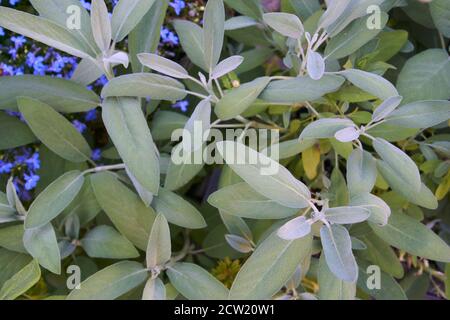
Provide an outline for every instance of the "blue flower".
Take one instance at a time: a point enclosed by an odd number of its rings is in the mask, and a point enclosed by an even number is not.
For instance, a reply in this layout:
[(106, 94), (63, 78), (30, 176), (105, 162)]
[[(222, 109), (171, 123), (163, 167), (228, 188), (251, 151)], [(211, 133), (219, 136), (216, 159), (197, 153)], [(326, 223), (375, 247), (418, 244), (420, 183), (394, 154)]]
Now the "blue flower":
[(186, 112), (187, 110), (188, 105), (189, 107), (189, 102), (186, 100), (183, 100), (179, 101), (172, 106), (174, 108), (179, 108), (182, 112)]
[(12, 163), (6, 162), (5, 162), (2, 160), (0, 160), (0, 174), (6, 174), (10, 173), (13, 167), (14, 167)]
[(39, 154), (38, 152), (34, 152), (29, 158), (25, 160), (25, 162), (27, 165), (29, 170), (36, 170), (40, 169), (40, 159)]
[(184, 0), (175, 0), (169, 3), (169, 5), (173, 8), (174, 8), (176, 15), (180, 15), (181, 11), (186, 7)]
[(1, 26), (0, 28), (0, 36), (5, 36), (5, 32), (3, 28)]
[(73, 120), (72, 123), (77, 130), (81, 133), (83, 133), (87, 128), (86, 124), (84, 124), (84, 123), (77, 120)]
[(85, 121), (89, 122), (93, 121), (97, 119), (97, 110), (95, 109), (93, 109), (91, 110), (87, 112), (86, 111), (85, 117)]
[(95, 161), (99, 161), (101, 158), (101, 150), (97, 148), (95, 150), (94, 148), (91, 155), (91, 159)]
[(177, 36), (171, 31), (168, 29), (164, 27), (161, 30), (161, 36), (163, 43), (173, 45), (177, 45), (179, 44), (179, 40)]
[(18, 36), (13, 36), (11, 37), (11, 41), (14, 43), (15, 49), (18, 49), (22, 47), (26, 42), (26, 38), (24, 36), (20, 35)]
[(40, 179), (40, 178), (38, 175), (34, 174), (29, 174), (31, 175), (25, 174), (24, 173), (25, 185), (25, 189), (28, 191), (33, 189), (36, 187), (37, 183)]

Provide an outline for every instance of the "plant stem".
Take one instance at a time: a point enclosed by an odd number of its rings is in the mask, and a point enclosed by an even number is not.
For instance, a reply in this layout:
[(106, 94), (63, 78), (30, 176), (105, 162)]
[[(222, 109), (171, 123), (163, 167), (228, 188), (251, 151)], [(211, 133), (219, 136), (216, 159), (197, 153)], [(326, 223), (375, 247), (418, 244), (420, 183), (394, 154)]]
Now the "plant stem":
[(82, 173), (85, 175), (85, 174), (94, 173), (105, 171), (114, 170), (118, 170), (125, 169), (125, 164), (121, 163), (123, 164), (109, 165), (105, 166), (101, 166), (86, 170)]

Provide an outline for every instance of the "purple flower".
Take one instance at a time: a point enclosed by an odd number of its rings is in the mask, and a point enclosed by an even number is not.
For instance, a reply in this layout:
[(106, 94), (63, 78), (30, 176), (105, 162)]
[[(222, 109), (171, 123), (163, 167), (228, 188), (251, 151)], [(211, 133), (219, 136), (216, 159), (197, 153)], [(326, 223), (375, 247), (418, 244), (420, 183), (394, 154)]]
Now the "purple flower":
[(10, 173), (13, 167), (13, 164), (8, 162), (4, 162), (3, 160), (0, 160), (0, 174), (6, 174)]
[(169, 3), (169, 5), (173, 8), (174, 8), (176, 15), (180, 15), (181, 11), (186, 7), (184, 0), (175, 0)]
[(91, 159), (95, 161), (99, 161), (101, 158), (101, 150), (98, 148), (94, 149), (93, 149), (91, 156)]
[(85, 117), (85, 121), (89, 122), (94, 121), (97, 119), (97, 110), (95, 109), (93, 109), (91, 110), (87, 112), (86, 111)]
[(180, 100), (182, 101), (179, 101), (172, 106), (174, 108), (179, 108), (182, 112), (186, 112), (187, 110), (188, 105), (189, 107), (189, 102), (185, 100)]
[(36, 170), (40, 169), (40, 161), (39, 154), (38, 152), (34, 152), (29, 158), (25, 160), (25, 162), (27, 165), (29, 170)]
[(177, 45), (179, 44), (179, 40), (177, 36), (171, 31), (168, 29), (164, 27), (161, 30), (161, 36), (163, 43), (171, 45)]
[(24, 36), (20, 35), (18, 36), (13, 36), (11, 37), (11, 41), (14, 43), (15, 49), (18, 49), (22, 47), (26, 42), (26, 38)]
[(40, 179), (40, 178), (38, 175), (34, 174), (29, 174), (31, 175), (25, 174), (24, 173), (25, 185), (25, 189), (28, 191), (33, 189), (36, 187), (37, 183)]
[(81, 133), (83, 133), (87, 128), (86, 124), (84, 124), (84, 123), (77, 120), (73, 120), (72, 123), (77, 130)]

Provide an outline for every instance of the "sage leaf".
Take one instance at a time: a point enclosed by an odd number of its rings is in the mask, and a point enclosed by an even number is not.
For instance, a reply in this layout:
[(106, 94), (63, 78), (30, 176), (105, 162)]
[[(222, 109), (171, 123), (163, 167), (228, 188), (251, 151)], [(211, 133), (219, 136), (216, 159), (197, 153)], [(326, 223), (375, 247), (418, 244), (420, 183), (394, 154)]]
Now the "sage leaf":
[(371, 213), (368, 209), (362, 206), (348, 206), (344, 207), (339, 207), (329, 208), (324, 210), (325, 217), (329, 222), (339, 224), (352, 224), (361, 222), (366, 221), (369, 217)]
[(226, 93), (215, 106), (214, 110), (219, 119), (224, 120), (228, 120), (234, 118), (242, 113), (254, 102), (269, 83), (270, 79), (269, 77), (262, 77), (254, 80), (252, 82), (246, 83), (235, 89), (232, 89)]
[(182, 20), (174, 20), (173, 24), (178, 35), (183, 49), (185, 51), (191, 62), (205, 71), (209, 72), (209, 66), (207, 66), (206, 61), (203, 44), (203, 31), (201, 27), (194, 23), (190, 21)]
[(217, 79), (233, 71), (239, 67), (245, 59), (241, 56), (236, 55), (228, 58), (220, 62), (213, 70), (211, 74), (211, 78), (213, 79)]
[[(295, 240), (287, 241), (279, 238), (275, 232), (264, 240), (241, 268), (235, 279), (230, 292), (229, 299), (234, 300), (243, 300), (250, 299), (254, 300), (269, 299), (283, 287), (294, 273), (298, 266), (310, 253), (312, 242), (312, 235)], [(254, 277), (256, 273), (259, 277)]]
[(329, 226), (325, 225), (320, 229), (320, 233), (323, 250), (328, 267), (331, 271), (338, 279), (349, 282), (356, 282), (358, 275), (358, 268), (351, 249), (351, 240), (348, 232), (345, 227), (338, 225), (333, 225)]
[(339, 141), (344, 143), (353, 141), (358, 139), (360, 135), (360, 133), (358, 129), (354, 127), (347, 127), (336, 132), (335, 134), (335, 138)]
[(120, 259), (134, 258), (139, 257), (139, 254), (131, 242), (120, 234), (113, 228), (109, 226), (103, 225), (90, 230), (80, 241), (83, 248), (90, 257), (97, 258)]
[(94, 0), (91, 5), (91, 24), (92, 28), (93, 36), (98, 47), (104, 52), (108, 50), (110, 46), (112, 37), (111, 24), (107, 8), (104, 0)]
[(248, 253), (252, 251), (253, 250), (252, 246), (248, 240), (239, 236), (228, 234), (224, 236), (228, 244), (234, 249), (239, 252), (244, 253)]
[(18, 75), (13, 77), (0, 77), (0, 109), (18, 111), (17, 101), (17, 97), (21, 96), (25, 96), (36, 99), (49, 105), (57, 111), (65, 113), (75, 113), (88, 111), (100, 105), (100, 98), (92, 91), (90, 91), (81, 85), (65, 79), (59, 78), (53, 78), (48, 76)]
[(262, 17), (263, 11), (260, 1), (256, 0), (240, 1), (242, 0), (225, 0), (225, 2), (228, 6), (232, 8), (238, 12), (247, 16), (249, 16), (255, 19), (259, 19)]
[(26, 229), (23, 236), (23, 240), (24, 246), (29, 254), (38, 261), (40, 265), (53, 273), (57, 274), (61, 274), (61, 261), (60, 252), (57, 241), (55, 231), (51, 223), (34, 229)]
[(25, 221), (25, 229), (31, 229), (41, 227), (47, 224), (61, 213), (72, 201), (77, 195), (83, 186), (84, 178), (80, 171), (71, 171), (66, 173), (52, 183), (34, 200), (29, 209)]
[(63, 27), (47, 19), (17, 10), (1, 6), (0, 9), (0, 26), (17, 33), (33, 39), (77, 57), (86, 58), (93, 54), (86, 44), (81, 42), (78, 37), (73, 34)]
[(303, 36), (304, 32), (304, 28), (302, 23), (299, 18), (295, 15), (287, 13), (271, 12), (272, 13), (267, 13), (263, 15), (263, 21), (276, 31), (285, 36), (290, 37), (295, 39), (299, 39)]
[[(217, 148), (223, 158), (236, 174), (237, 174), (256, 191), (264, 196), (290, 208), (304, 208), (309, 206), (309, 201), (311, 194), (307, 187), (301, 182), (292, 176), (290, 172), (278, 163), (262, 154), (240, 143), (228, 141), (217, 142)], [(248, 159), (253, 159), (252, 164)], [(270, 168), (269, 172), (266, 171)]]
[(203, 38), (203, 44), (205, 61), (205, 65), (211, 73), (212, 71), (219, 61), (222, 49), (224, 36), (225, 11), (224, 7), (223, 0), (212, 0), (207, 2), (204, 15)]
[(302, 141), (308, 139), (318, 139), (331, 138), (335, 136), (336, 132), (349, 127), (354, 127), (354, 123), (350, 119), (332, 118), (322, 118), (309, 124), (306, 128), (304, 128), (300, 135), (299, 140)]
[(347, 161), (347, 181), (348, 189), (351, 195), (355, 195), (363, 193), (369, 193), (373, 188), (375, 184), (377, 176), (376, 163), (374, 157), (368, 152), (357, 148), (352, 151)]
[(90, 159), (91, 150), (88, 144), (84, 138), (68, 120), (48, 105), (35, 99), (24, 97), (18, 98), (19, 110), (23, 115), (27, 123), (35, 135), (50, 149), (65, 159), (74, 162), (83, 162)]
[(145, 118), (138, 100), (133, 98), (109, 98), (104, 101), (102, 108), (103, 110), (102, 115), (105, 126), (119, 153), (130, 171), (142, 186), (154, 195), (158, 194), (160, 175), (158, 154)]
[(376, 196), (369, 193), (358, 193), (356, 194), (352, 194), (350, 200), (350, 204), (353, 206), (360, 206), (370, 211), (370, 215), (368, 220), (374, 223), (381, 225), (386, 225), (391, 214), (391, 209), (383, 200)]
[(0, 247), (5, 248), (11, 251), (22, 253), (27, 253), (23, 243), (23, 238), (24, 230), (23, 225), (19, 224), (17, 225), (9, 226), (0, 229)]
[(450, 6), (448, 2), (444, 0), (435, 0), (429, 4), (430, 8), (431, 15), (435, 24), (438, 29), (445, 37), (450, 38)]
[(136, 73), (132, 74), (120, 76), (113, 79), (104, 87), (101, 94), (103, 98), (112, 97), (140, 97), (142, 98), (151, 97), (156, 100), (167, 100), (171, 101), (184, 99), (186, 95), (183, 84), (174, 79), (168, 77), (155, 74), (145, 73)]
[(95, 174), (91, 176), (91, 181), (94, 192), (98, 202), (119, 232), (132, 242), (135, 246), (144, 251), (147, 247), (150, 230), (156, 215), (153, 209), (145, 206), (138, 196), (120, 182), (113, 173), (104, 172)]
[(0, 115), (0, 150), (4, 150), (21, 146), (31, 143), (35, 142), (37, 140), (35, 136), (28, 126), (18, 119), (16, 117), (10, 116), (5, 113), (1, 112)]
[(166, 58), (150, 53), (142, 53), (138, 54), (138, 58), (141, 64), (151, 69), (170, 76), (181, 79), (186, 79), (190, 77), (188, 73), (181, 65)]
[(448, 244), (443, 241), (440, 237), (417, 220), (402, 213), (394, 213), (391, 216), (387, 225), (381, 226), (371, 223), (370, 226), (377, 235), (391, 245), (395, 247), (417, 256), (435, 261), (448, 262), (450, 261), (450, 248)]
[[(208, 202), (215, 207), (228, 213), (242, 218), (259, 219), (281, 219), (292, 216), (299, 210), (296, 209), (285, 207), (270, 199), (263, 196), (250, 187), (247, 183), (242, 182), (240, 183), (234, 184), (221, 189), (209, 196)], [(233, 202), (229, 200), (233, 198)]]
[(148, 243), (146, 257), (147, 268), (153, 268), (157, 266), (161, 266), (165, 263), (169, 261), (171, 257), (171, 243), (170, 232), (168, 223), (166, 219), (163, 214), (158, 214), (153, 224)]
[(308, 220), (307, 221), (305, 217), (302, 216), (295, 218), (286, 223), (278, 230), (277, 235), (281, 238), (285, 240), (293, 240), (301, 238), (307, 236), (311, 231), (311, 225)]
[(183, 138), (183, 144), (184, 152), (194, 152), (203, 147), (203, 140), (197, 140), (196, 137), (199, 136), (202, 138), (207, 135), (207, 133), (211, 126), (211, 104), (209, 99), (202, 100), (197, 106), (188, 121), (186, 123), (184, 127), (184, 131), (183, 135), (189, 133), (189, 137)]
[(320, 80), (323, 76), (325, 72), (325, 61), (321, 54), (314, 51), (310, 50), (307, 55), (307, 70), (310, 77), (314, 80)]
[(147, 271), (138, 262), (130, 261), (121, 261), (105, 268), (95, 273), (80, 284), (80, 289), (75, 289), (67, 296), (66, 300), (113, 300), (128, 292), (134, 288), (145, 282), (148, 276)]
[(257, 25), (258, 23), (256, 20), (250, 17), (246, 16), (237, 16), (229, 19), (225, 21), (224, 29), (225, 31), (232, 30), (240, 29)]
[(156, 212), (164, 215), (168, 221), (179, 226), (191, 229), (200, 229), (206, 226), (205, 220), (198, 210), (195, 207), (178, 195), (161, 187), (159, 194), (155, 197), (153, 205)]
[(450, 118), (450, 102), (448, 101), (434, 100), (436, 101), (421, 101), (410, 103), (399, 108), (390, 114), (386, 119), (388, 124), (409, 128), (416, 128), (420, 129), (427, 128), (440, 124)]
[(354, 300), (356, 295), (356, 283), (344, 281), (336, 277), (330, 270), (325, 259), (325, 255), (321, 255), (319, 262), (318, 276), (319, 290), (319, 298), (322, 300)]
[(343, 76), (354, 85), (359, 88), (383, 100), (387, 99), (394, 96), (399, 96), (397, 89), (387, 80), (380, 76), (373, 73), (355, 69), (350, 69), (337, 73)]
[(395, 96), (390, 98), (389, 98), (376, 108), (373, 114), (372, 119), (373, 122), (377, 122), (384, 119), (385, 118), (391, 114), (400, 104), (403, 98), (399, 96)]
[(121, 41), (135, 28), (151, 7), (155, 1), (153, 0), (120, 0), (116, 5), (113, 10), (111, 25), (112, 23), (112, 38), (116, 43)]
[(142, 300), (166, 300), (166, 286), (165, 288), (163, 281), (158, 278), (154, 279), (148, 279), (145, 286), (143, 293)]
[(413, 160), (400, 149), (384, 140), (384, 139), (377, 138), (373, 141), (373, 145), (376, 151), (381, 158), (396, 172), (396, 176), (398, 176), (411, 186), (412, 190), (419, 191), (421, 187), (421, 182), (420, 173), (416, 165)]
[(316, 100), (322, 97), (326, 94), (337, 91), (345, 81), (341, 76), (331, 75), (326, 74), (319, 80), (314, 80), (307, 76), (303, 76), (291, 79), (285, 80), (272, 81), (262, 93), (260, 98), (268, 102), (281, 103), (293, 103)]
[(171, 283), (176, 289), (179, 292), (185, 297), (190, 300), (226, 300), (228, 296), (228, 289), (220, 282), (205, 270), (197, 265), (189, 263), (177, 263), (167, 269), (167, 274)]
[(1, 287), (0, 294), (0, 300), (13, 300), (17, 298), (23, 294), (36, 284), (39, 280), (41, 276), (41, 271), (38, 263), (35, 259), (27, 265), (18, 272)]

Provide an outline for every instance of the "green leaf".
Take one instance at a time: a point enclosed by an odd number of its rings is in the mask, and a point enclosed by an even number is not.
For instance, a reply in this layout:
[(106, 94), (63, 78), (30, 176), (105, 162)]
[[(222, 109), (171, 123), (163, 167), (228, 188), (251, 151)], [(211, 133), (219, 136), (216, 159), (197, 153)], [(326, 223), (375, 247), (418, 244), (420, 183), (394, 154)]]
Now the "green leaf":
[(381, 158), (395, 171), (397, 176), (411, 186), (411, 188), (417, 192), (421, 187), (421, 182), (420, 173), (414, 161), (406, 154), (400, 149), (383, 139), (378, 138), (373, 141), (373, 145), (376, 151)]
[(168, 221), (176, 225), (191, 229), (200, 229), (206, 226), (205, 220), (197, 209), (187, 201), (178, 195), (168, 190), (161, 188), (159, 194), (155, 198), (153, 204), (156, 212), (164, 215)]
[(102, 108), (103, 110), (102, 115), (105, 126), (118, 152), (130, 171), (141, 185), (150, 192), (154, 194), (158, 194), (160, 175), (158, 152), (153, 141), (147, 122), (143, 113), (138, 99), (132, 98), (109, 98), (104, 101)]
[(376, 163), (374, 157), (368, 152), (357, 148), (352, 151), (349, 157), (347, 163), (347, 179), (348, 189), (352, 196), (364, 193), (369, 193), (373, 188), (375, 184), (377, 176)]
[(354, 69), (349, 69), (344, 71), (340, 71), (339, 74), (342, 75), (355, 86), (383, 100), (387, 99), (394, 96), (399, 96), (397, 89), (387, 80), (380, 76), (376, 74), (360, 70)]
[(235, 89), (226, 92), (222, 99), (215, 105), (214, 109), (217, 116), (222, 120), (229, 120), (241, 114), (254, 102), (269, 83), (270, 79), (269, 77), (263, 77), (253, 80), (252, 82), (246, 83)]
[(272, 13), (267, 13), (263, 15), (263, 21), (276, 31), (284, 36), (296, 39), (300, 39), (304, 33), (304, 28), (302, 23), (296, 15), (287, 13), (279, 12), (270, 12)]
[(97, 45), (103, 53), (110, 49), (111, 41), (112, 38), (111, 23), (107, 7), (104, 0), (93, 0), (91, 7), (91, 24), (92, 28), (93, 36)]
[(120, 0), (116, 6), (115, 6), (113, 11), (111, 25), (112, 23), (112, 37), (114, 42), (119, 42), (123, 40), (136, 26), (150, 9), (153, 4), (154, 4), (155, 0)]
[(186, 69), (179, 64), (166, 58), (160, 56), (156, 54), (148, 53), (138, 53), (138, 58), (141, 64), (151, 69), (170, 76), (175, 78), (186, 79), (190, 77)]
[(128, 292), (143, 283), (147, 279), (148, 275), (147, 270), (143, 268), (141, 264), (133, 261), (121, 261), (106, 268), (94, 274), (80, 284), (81, 289), (75, 289), (67, 296), (66, 300), (113, 300)]
[(224, 27), (225, 31), (232, 30), (240, 29), (252, 26), (254, 26), (258, 25), (258, 22), (254, 19), (250, 17), (246, 16), (235, 16), (237, 17), (232, 17), (229, 19), (225, 21), (225, 23)]
[(220, 282), (205, 270), (197, 265), (189, 263), (177, 263), (167, 269), (167, 274), (171, 283), (176, 289), (179, 292), (186, 298), (190, 300), (226, 300), (228, 297), (228, 289)]
[(386, 119), (388, 124), (409, 128), (415, 128), (422, 129), (431, 127), (440, 124), (450, 118), (450, 101), (436, 100), (434, 101), (421, 101), (410, 103), (399, 108), (390, 114)]
[(7, 281), (5, 283), (1, 288), (0, 293), (0, 300), (13, 300), (20, 296), (27, 291), (36, 284), (39, 280), (41, 276), (41, 271), (38, 262), (34, 260), (27, 265)]
[(182, 114), (175, 112), (169, 111), (165, 111), (161, 110), (156, 112), (151, 123), (151, 130), (153, 137), (155, 141), (168, 140), (170, 139), (173, 131), (183, 128), (185, 124), (189, 118)]
[(34, 99), (26, 97), (20, 97), (18, 100), (19, 109), (34, 134), (50, 149), (65, 159), (74, 162), (83, 162), (91, 158), (91, 150), (88, 144), (84, 138), (68, 120), (48, 105), (44, 103)]
[(175, 163), (171, 157), (168, 167), (167, 171), (164, 185), (165, 189), (172, 191), (176, 190), (182, 187), (188, 183), (192, 179), (201, 171), (205, 164), (203, 162), (195, 164), (191, 159), (197, 159), (194, 157), (199, 157), (202, 159), (203, 152), (202, 148), (198, 149), (193, 152), (187, 152), (183, 151), (183, 147), (182, 143), (181, 143), (174, 147), (172, 151), (172, 155), (176, 153), (180, 154), (181, 152), (182, 161)]
[(102, 225), (90, 230), (81, 240), (81, 245), (88, 255), (93, 258), (123, 259), (134, 258), (139, 257), (139, 253), (130, 241), (117, 232), (113, 227)]
[(339, 207), (329, 208), (324, 210), (325, 217), (329, 222), (337, 224), (352, 224), (362, 222), (368, 219), (370, 215), (370, 211), (362, 206), (347, 206), (345, 207)]
[(201, 27), (194, 23), (190, 21), (184, 20), (174, 20), (173, 24), (177, 34), (178, 35), (183, 49), (193, 64), (208, 72), (209, 68), (206, 66), (206, 62), (205, 55), (203, 48), (203, 31)]
[(262, 8), (259, 0), (248, 0), (244, 1), (240, 0), (225, 0), (226, 5), (232, 8), (238, 12), (244, 15), (249, 16), (255, 19), (259, 19), (262, 18), (263, 9)]
[(239, 67), (245, 59), (243, 57), (238, 55), (233, 55), (235, 56), (231, 56), (224, 60), (219, 63), (213, 70), (211, 74), (211, 78), (214, 79), (218, 79), (223, 76), (233, 71)]
[(376, 196), (371, 194), (367, 192), (368, 193), (363, 193), (351, 194), (350, 203), (353, 206), (362, 206), (370, 211), (370, 216), (368, 220), (375, 223), (382, 225), (386, 224), (391, 213), (390, 207), (381, 199)]
[[(213, 206), (230, 214), (240, 217), (254, 219), (281, 219), (292, 216), (299, 210), (296, 209), (285, 207), (279, 204), (275, 201), (267, 198), (263, 196), (250, 187), (247, 183), (241, 182), (243, 183), (234, 184), (221, 189), (209, 196), (208, 201)], [(229, 200), (233, 198), (233, 202)]]
[(146, 284), (143, 293), (142, 300), (166, 300), (166, 286), (165, 288), (163, 281), (158, 278), (154, 279), (149, 279)]
[(115, 78), (108, 82), (108, 84), (104, 87), (101, 94), (103, 98), (112, 97), (140, 97), (142, 98), (151, 97), (156, 100), (167, 100), (171, 101), (184, 99), (186, 95), (183, 84), (176, 80), (168, 77), (155, 74), (145, 73), (136, 73), (132, 74), (124, 75)]
[(382, 227), (372, 223), (369, 224), (376, 234), (391, 245), (397, 248), (405, 251), (411, 254), (435, 261), (450, 262), (450, 248), (439, 236), (415, 219), (401, 213), (394, 213), (391, 216), (387, 225)]
[(351, 240), (348, 232), (345, 227), (338, 225), (332, 225), (330, 226), (324, 225), (320, 230), (321, 241), (326, 261), (329, 268), (336, 277), (344, 281), (351, 282), (356, 282), (358, 275), (358, 269), (351, 247)]
[(278, 143), (273, 144), (267, 148), (261, 151), (265, 154), (269, 155), (276, 154), (278, 149), (278, 159), (285, 159), (299, 154), (315, 145), (318, 141), (314, 139), (304, 139), (306, 140), (292, 139), (294, 140), (289, 140)]
[(94, 92), (90, 91), (81, 85), (61, 78), (54, 78), (47, 76), (22, 75), (22, 76), (7, 77), (7, 76), (0, 77), (0, 109), (18, 111), (17, 102), (16, 98), (23, 95), (40, 100), (40, 101), (49, 105), (59, 112), (68, 113), (84, 112), (97, 107), (100, 103), (100, 99)]
[(240, 143), (229, 141), (217, 142), (217, 149), (230, 167), (237, 174), (256, 191), (264, 196), (290, 208), (304, 208), (309, 206), (309, 201), (311, 194), (309, 190), (303, 183), (298, 180), (284, 167), (277, 162), (254, 150)]
[(0, 26), (12, 31), (33, 39), (77, 57), (86, 58), (94, 54), (86, 44), (80, 41), (78, 37), (63, 27), (47, 19), (39, 17), (17, 10), (1, 6), (0, 7)]
[(148, 243), (146, 254), (146, 258), (147, 268), (153, 268), (157, 266), (161, 266), (170, 260), (172, 251), (171, 248), (171, 242), (170, 231), (168, 223), (166, 219), (163, 214), (158, 214), (153, 224)]
[(337, 91), (344, 82), (344, 78), (334, 75), (325, 75), (319, 80), (314, 80), (307, 76), (303, 76), (291, 79), (285, 80), (272, 81), (261, 94), (260, 98), (265, 101), (277, 103), (293, 103), (316, 100), (322, 97), (326, 94)]
[(389, 17), (386, 13), (382, 12), (381, 15), (381, 28), (371, 29), (367, 28), (367, 16), (360, 18), (353, 22), (335, 37), (333, 37), (327, 45), (325, 52), (326, 59), (340, 59), (350, 55), (367, 43), (379, 34), (386, 24)]
[(289, 0), (289, 2), (296, 14), (303, 20), (305, 20), (321, 9), (320, 4), (318, 0)]
[(262, 48), (256, 48), (240, 53), (243, 58), (243, 63), (234, 71), (238, 74), (240, 74), (262, 66), (272, 55), (273, 51), (269, 48), (260, 47)]
[(25, 229), (31, 229), (41, 227), (48, 223), (60, 214), (72, 201), (77, 195), (83, 186), (84, 178), (80, 171), (70, 171), (59, 178), (52, 183), (34, 200), (29, 209), (25, 221)]
[[(78, 0), (29, 0), (34, 8), (39, 13), (40, 17), (45, 18), (54, 22), (68, 31), (78, 38), (86, 47), (90, 49), (90, 54), (94, 57), (98, 50), (96, 47), (92, 32), (89, 13)], [(67, 29), (68, 21), (72, 22), (72, 20), (68, 19), (74, 11), (67, 12), (70, 6), (75, 6), (79, 8), (81, 16), (80, 17), (80, 28)]]
[(320, 139), (331, 138), (335, 136), (336, 132), (349, 127), (353, 127), (356, 125), (350, 119), (332, 118), (322, 118), (310, 123), (301, 133), (299, 139), (301, 141), (308, 139)]
[(365, 262), (367, 261), (358, 260), (359, 270), (359, 276), (357, 284), (364, 292), (372, 296), (377, 300), (407, 300), (406, 295), (401, 286), (388, 274), (384, 272), (380, 272), (380, 288), (370, 289), (368, 288), (367, 284), (371, 282), (371, 277), (375, 276), (375, 274), (368, 273), (369, 263)]
[(23, 239), (24, 229), (22, 223), (17, 225), (5, 227), (0, 229), (0, 246), (9, 250), (22, 253), (27, 253), (27, 252), (23, 244)]
[(155, 53), (160, 40), (161, 27), (162, 27), (168, 6), (168, 0), (161, 0), (159, 1), (155, 1), (154, 3), (139, 23), (128, 36), (128, 45), (133, 72), (144, 72), (145, 70), (144, 66), (140, 64), (136, 54), (143, 53)]
[(37, 260), (41, 266), (56, 274), (60, 274), (61, 272), (60, 252), (57, 241), (56, 235), (53, 227), (50, 223), (45, 226), (33, 229), (26, 229), (24, 233), (23, 240), (24, 246), (29, 254)]
[(114, 174), (105, 172), (91, 176), (92, 187), (99, 203), (102, 208), (122, 235), (123, 235), (141, 250), (145, 250), (147, 246), (150, 230), (156, 215), (154, 211), (151, 207), (146, 207), (139, 197), (119, 181)]
[(434, 0), (429, 4), (430, 8), (431, 15), (435, 24), (438, 29), (445, 37), (450, 38), (450, 3), (445, 0)]
[(309, 257), (311, 251), (312, 239), (311, 235), (295, 240), (287, 241), (279, 238), (275, 231), (260, 244), (254, 252), (241, 268), (235, 279), (231, 289), (229, 298), (233, 300), (243, 300), (254, 299), (256, 300), (269, 299), (281, 289), (291, 277), (300, 263)]
[(327, 264), (325, 259), (325, 255), (321, 255), (319, 262), (318, 276), (319, 290), (319, 298), (322, 300), (354, 300), (356, 293), (356, 282), (347, 282), (340, 279), (335, 276), (330, 270)]
[(25, 124), (17, 118), (6, 114), (0, 111), (0, 150), (4, 150), (14, 148), (35, 142), (37, 139), (27, 125)]
[(209, 0), (206, 5), (203, 21), (203, 47), (205, 60), (205, 64), (209, 71), (210, 74), (219, 61), (222, 49), (224, 34), (225, 12), (223, 2), (223, 0)]
[(404, 97), (403, 103), (408, 103), (423, 100), (448, 100), (450, 97), (450, 60), (448, 55), (443, 49), (429, 49), (418, 54), (408, 60), (398, 76), (397, 85), (400, 95)]
[(436, 198), (432, 192), (422, 183), (418, 191), (410, 184), (399, 176), (399, 172), (390, 167), (386, 162), (382, 161), (377, 161), (377, 166), (378, 170), (391, 188), (410, 202), (426, 208), (434, 210), (438, 207), (438, 202)]

